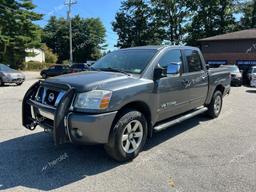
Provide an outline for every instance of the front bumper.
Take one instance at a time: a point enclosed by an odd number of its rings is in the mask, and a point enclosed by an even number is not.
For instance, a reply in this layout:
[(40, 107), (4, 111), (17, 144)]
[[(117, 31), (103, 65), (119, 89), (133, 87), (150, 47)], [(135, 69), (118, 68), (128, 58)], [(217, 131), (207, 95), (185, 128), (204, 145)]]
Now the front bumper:
[(25, 81), (25, 78), (23, 77), (16, 78), (8, 77), (4, 77), (2, 78), (4, 83), (19, 83), (17, 84), (22, 83)]
[(56, 108), (46, 105), (39, 103), (34, 100), (36, 92), (40, 86), (40, 82), (31, 87), (28, 91), (24, 98), (23, 103), (23, 124), (27, 129), (33, 130), (38, 125), (45, 129), (45, 130), (53, 132), (54, 141), (56, 145), (69, 142), (83, 144), (104, 144), (108, 142), (109, 135), (111, 128), (113, 122), (117, 112), (111, 112), (107, 113), (95, 114), (80, 113), (70, 110), (70, 106), (74, 96), (75, 92), (74, 88), (69, 87), (66, 93), (61, 100)]
[(67, 120), (69, 132), (70, 132), (70, 138), (72, 142), (77, 143), (91, 144), (99, 143), (103, 144), (108, 143), (109, 135), (111, 128), (112, 124), (117, 113), (118, 112), (110, 112), (112, 113), (97, 114), (93, 115), (85, 114), (70, 113)]

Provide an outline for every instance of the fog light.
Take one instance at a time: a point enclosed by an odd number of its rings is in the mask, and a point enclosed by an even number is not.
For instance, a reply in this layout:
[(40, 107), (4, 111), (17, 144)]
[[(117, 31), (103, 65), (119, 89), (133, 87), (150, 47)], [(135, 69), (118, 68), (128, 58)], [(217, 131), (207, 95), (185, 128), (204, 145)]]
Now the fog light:
[(73, 135), (77, 138), (82, 138), (83, 136), (82, 130), (81, 132), (78, 128), (74, 128), (72, 131)]

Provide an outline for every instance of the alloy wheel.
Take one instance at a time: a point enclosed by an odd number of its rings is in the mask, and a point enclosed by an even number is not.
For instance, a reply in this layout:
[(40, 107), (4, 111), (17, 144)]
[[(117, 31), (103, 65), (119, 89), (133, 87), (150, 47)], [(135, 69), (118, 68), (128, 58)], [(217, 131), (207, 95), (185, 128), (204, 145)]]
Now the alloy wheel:
[(215, 114), (218, 114), (220, 112), (222, 103), (221, 98), (221, 96), (219, 95), (215, 98), (214, 107)]
[(122, 140), (121, 142), (123, 150), (127, 153), (132, 153), (136, 151), (139, 147), (142, 141), (143, 135), (143, 127), (140, 121), (136, 120), (132, 120), (134, 121), (129, 122), (124, 129), (122, 135)]

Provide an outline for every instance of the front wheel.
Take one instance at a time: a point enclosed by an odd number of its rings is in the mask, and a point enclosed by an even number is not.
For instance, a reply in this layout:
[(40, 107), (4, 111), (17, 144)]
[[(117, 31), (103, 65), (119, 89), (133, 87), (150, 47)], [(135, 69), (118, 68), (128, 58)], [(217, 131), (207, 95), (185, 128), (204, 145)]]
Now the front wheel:
[(219, 91), (215, 91), (212, 98), (211, 102), (208, 106), (208, 112), (209, 116), (213, 118), (217, 118), (219, 115), (222, 109), (223, 99), (223, 94)]
[(111, 132), (108, 144), (105, 145), (106, 152), (113, 158), (118, 161), (122, 162), (131, 160), (138, 156), (139, 152), (142, 150), (147, 138), (147, 122), (144, 116), (141, 112), (131, 109), (127, 110), (125, 110), (120, 116), (113, 128), (112, 132)]
[(1, 78), (0, 79), (0, 86), (3, 86), (4, 84)]

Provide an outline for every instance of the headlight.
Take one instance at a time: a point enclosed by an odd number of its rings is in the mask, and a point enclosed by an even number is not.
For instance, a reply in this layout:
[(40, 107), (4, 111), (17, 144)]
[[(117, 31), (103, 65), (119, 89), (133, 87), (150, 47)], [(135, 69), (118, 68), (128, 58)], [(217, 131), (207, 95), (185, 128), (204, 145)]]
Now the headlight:
[(111, 91), (101, 90), (94, 90), (92, 91), (78, 94), (75, 101), (74, 107), (80, 109), (107, 109), (109, 105), (111, 99), (112, 93)]
[(242, 77), (241, 73), (237, 73), (236, 76), (236, 77), (241, 78)]

